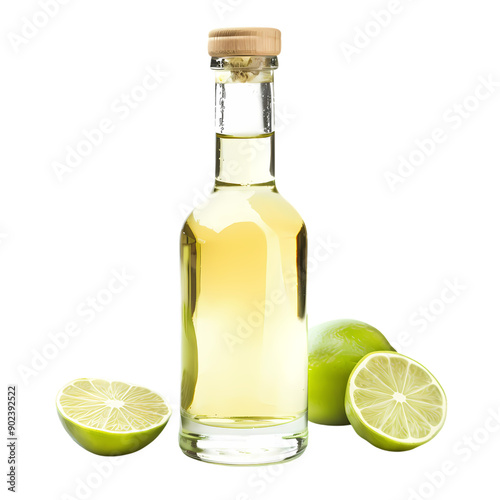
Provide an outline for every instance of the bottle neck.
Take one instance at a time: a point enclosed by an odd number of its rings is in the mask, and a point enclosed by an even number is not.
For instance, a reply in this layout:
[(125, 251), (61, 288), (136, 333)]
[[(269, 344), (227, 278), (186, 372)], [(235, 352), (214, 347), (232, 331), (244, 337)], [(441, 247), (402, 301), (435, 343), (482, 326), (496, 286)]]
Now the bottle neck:
[(212, 66), (216, 71), (215, 97), (216, 159), (216, 188), (251, 186), (275, 187), (274, 166), (274, 93), (273, 82), (274, 70), (277, 66), (277, 57), (233, 57), (231, 58), (212, 59)]

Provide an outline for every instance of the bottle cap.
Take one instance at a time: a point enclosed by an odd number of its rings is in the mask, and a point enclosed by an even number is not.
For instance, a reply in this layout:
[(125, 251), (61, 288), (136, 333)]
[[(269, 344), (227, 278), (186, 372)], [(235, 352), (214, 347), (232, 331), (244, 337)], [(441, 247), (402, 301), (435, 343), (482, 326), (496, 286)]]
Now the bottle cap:
[(213, 57), (242, 56), (249, 56), (253, 55), (264, 56), (277, 56), (281, 50), (281, 34), (280, 30), (273, 28), (261, 28), (250, 27), (246, 28), (232, 28), (214, 29), (209, 32), (208, 53)]

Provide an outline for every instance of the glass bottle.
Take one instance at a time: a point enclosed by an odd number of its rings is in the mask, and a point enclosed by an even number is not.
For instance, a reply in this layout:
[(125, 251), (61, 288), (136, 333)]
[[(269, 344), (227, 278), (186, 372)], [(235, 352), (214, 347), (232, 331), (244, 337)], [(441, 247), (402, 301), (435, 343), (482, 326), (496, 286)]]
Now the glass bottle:
[(216, 153), (215, 186), (207, 201), (192, 211), (182, 229), (181, 240), (182, 326), (182, 370), (180, 447), (187, 456), (208, 462), (241, 465), (251, 465), (281, 462), (301, 454), (307, 445), (307, 360), (306, 283), (307, 238), (305, 225), (298, 213), (277, 191), (274, 172), (274, 71), (278, 66), (276, 55), (240, 55), (233, 49), (231, 56), (217, 57), (212, 54), (211, 67), (215, 72)]

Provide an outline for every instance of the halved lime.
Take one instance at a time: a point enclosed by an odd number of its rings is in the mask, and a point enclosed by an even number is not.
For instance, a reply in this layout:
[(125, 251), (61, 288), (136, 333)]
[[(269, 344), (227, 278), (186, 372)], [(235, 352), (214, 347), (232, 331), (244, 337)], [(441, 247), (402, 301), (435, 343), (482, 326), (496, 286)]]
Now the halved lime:
[(89, 451), (98, 455), (113, 456), (128, 454), (137, 451), (152, 442), (161, 432), (170, 418), (171, 411), (166, 402), (160, 395), (146, 388), (115, 381), (82, 378), (73, 381), (62, 388), (58, 394), (56, 401), (59, 417), (65, 429), (76, 442)]
[(446, 396), (438, 381), (428, 370), (414, 360), (395, 352), (373, 352), (362, 358), (351, 373), (347, 386), (345, 398), (345, 407), (348, 418), (357, 433), (372, 444), (385, 450), (400, 451), (412, 449), (429, 441), (441, 430), (446, 417)]

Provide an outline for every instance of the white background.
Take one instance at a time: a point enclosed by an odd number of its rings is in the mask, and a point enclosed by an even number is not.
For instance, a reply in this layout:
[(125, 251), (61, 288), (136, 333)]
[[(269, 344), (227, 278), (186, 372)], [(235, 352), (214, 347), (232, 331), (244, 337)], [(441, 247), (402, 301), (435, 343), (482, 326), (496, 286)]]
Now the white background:
[[(19, 469), (17, 498), (42, 500), (84, 498), (76, 485), (91, 480), (90, 498), (195, 498), (230, 500), (304, 498), (439, 499), (492, 498), (498, 490), (498, 427), (489, 416), (500, 411), (498, 388), (499, 211), (500, 111), (499, 84), (473, 98), (481, 79), (500, 82), (498, 0), (398, 0), (279, 1), (259, 0), (183, 1), (69, 0), (41, 27), (22, 40), (25, 18), (44, 24), (37, 0), (3, 1), (1, 7), (0, 288), (3, 386), (17, 382), (19, 397)], [(227, 468), (186, 459), (177, 446), (180, 357), (180, 320), (178, 240), (185, 211), (213, 181), (213, 80), (206, 48), (208, 30), (219, 26), (275, 26), (282, 30), (283, 48), (276, 80), (278, 121), (276, 174), (279, 189), (304, 217), (310, 236), (309, 325), (345, 316), (362, 320), (379, 328), (401, 351), (426, 365), (442, 383), (449, 400), (448, 419), (439, 437), (419, 449), (399, 454), (380, 451), (357, 436), (351, 428), (310, 425), (310, 446), (301, 459), (273, 468)], [(107, 478), (97, 477), (94, 468), (109, 460), (94, 456), (72, 442), (58, 421), (54, 399), (59, 387), (77, 377), (106, 377), (145, 385), (167, 396), (175, 413), (162, 435), (146, 449), (117, 461)], [(114, 127), (78, 166), (58, 179), (52, 167), (107, 117)], [(124, 270), (134, 278), (90, 323), (77, 313), (79, 305), (105, 288), (114, 270)], [(417, 148), (415, 140), (427, 141), (439, 127), (446, 138), (391, 190), (386, 176)], [(51, 342), (48, 334), (60, 332), (72, 320), (77, 322), (82, 332), (29, 377), (19, 374)], [(149, 68), (170, 73), (153, 90), (137, 91)], [(133, 110), (117, 112), (117, 99), (133, 92), (142, 99)], [(460, 289), (445, 292), (448, 304), (439, 299), (451, 281)], [(455, 118), (465, 99), (467, 118)], [(444, 467), (454, 471), (445, 477), (436, 472)], [(435, 311), (424, 320), (421, 307)], [(0, 457), (6, 472), (6, 447)], [(393, 14), (376, 14), (391, 7)]]

